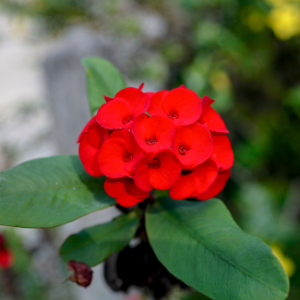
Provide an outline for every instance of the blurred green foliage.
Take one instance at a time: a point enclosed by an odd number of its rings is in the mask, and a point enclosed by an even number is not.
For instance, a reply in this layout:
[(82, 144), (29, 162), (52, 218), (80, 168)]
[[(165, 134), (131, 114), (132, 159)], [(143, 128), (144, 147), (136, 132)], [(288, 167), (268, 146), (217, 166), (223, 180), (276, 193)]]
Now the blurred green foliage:
[[(52, 239), (50, 231), (46, 230), (40, 230), (40, 234), (39, 242), (34, 245), (32, 243), (28, 244), (24, 243), (24, 236), (12, 228), (7, 228), (1, 233), (5, 240), (5, 245), (13, 255), (13, 263), (11, 267), (7, 269), (0, 269), (0, 299), (45, 300), (51, 300), (58, 292), (62, 298), (68, 300), (74, 299), (70, 286), (66, 285), (60, 290), (60, 282), (61, 278), (67, 277), (69, 273), (66, 267), (58, 255), (56, 260), (51, 259), (51, 252), (57, 253), (58, 249), (53, 249)], [(36, 231), (33, 235), (37, 235)], [(63, 289), (63, 295), (61, 292)]]
[(88, 1), (74, 0), (45, 0), (23, 1), (17, 1), (3, 0), (2, 5), (5, 9), (12, 13), (16, 13), (35, 18), (39, 21), (46, 25), (48, 30), (55, 31), (60, 29), (65, 26), (69, 25), (69, 20), (77, 20), (81, 18), (91, 18), (92, 16), (88, 5)]
[[(224, 118), (229, 129), (235, 155), (235, 163), (232, 176), (223, 193), (223, 199), (231, 210), (235, 218), (244, 230), (263, 239), (271, 245), (275, 245), (282, 251), (282, 255), (289, 258), (297, 266), (293, 275), (291, 271), (291, 292), (288, 299), (298, 300), (300, 296), (300, 90), (300, 0), (202, 0), (111, 0), (107, 1), (85, 0), (34, 0), (25, 2), (2, 0), (2, 6), (9, 11), (27, 15), (42, 23), (49, 33), (55, 32), (75, 23), (83, 23), (97, 29), (100, 33), (104, 32), (116, 36), (132, 36), (145, 42), (145, 50), (148, 54), (147, 59), (140, 62), (137, 70), (131, 73), (140, 81), (156, 81), (162, 83), (167, 88), (173, 88), (182, 84), (195, 91), (201, 96), (206, 94), (216, 100), (214, 107)], [(166, 22), (166, 34), (149, 41), (141, 29), (139, 15), (150, 12), (156, 14)], [(202, 299), (195, 296), (183, 299)]]
[(13, 253), (13, 264), (11, 268), (6, 270), (1, 270), (1, 274), (2, 279), (0, 282), (1, 283), (0, 296), (1, 299), (6, 299), (6, 297), (13, 297), (10, 299), (16, 299), (21, 296), (23, 300), (24, 299), (38, 299), (36, 300), (48, 299), (47, 294), (47, 287), (34, 268), (32, 258), (32, 254), (25, 248), (19, 235), (17, 235), (14, 229), (9, 229), (4, 232), (4, 234), (8, 249)]

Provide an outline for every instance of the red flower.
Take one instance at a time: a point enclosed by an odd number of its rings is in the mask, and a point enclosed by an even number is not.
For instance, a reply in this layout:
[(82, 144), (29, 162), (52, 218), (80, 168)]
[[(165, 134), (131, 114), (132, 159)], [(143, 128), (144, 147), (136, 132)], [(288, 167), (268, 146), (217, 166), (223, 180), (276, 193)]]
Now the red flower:
[(0, 269), (7, 269), (11, 267), (13, 262), (13, 256), (12, 252), (6, 249), (2, 249), (0, 252)]
[(170, 91), (161, 91), (155, 94), (151, 98), (151, 103), (148, 111), (150, 115), (155, 116), (165, 116), (172, 120), (176, 126), (183, 126), (190, 125), (196, 122), (199, 118), (201, 114), (202, 109), (201, 100), (195, 92), (184, 87), (180, 87), (174, 89)]
[(135, 205), (140, 202), (149, 197), (149, 193), (142, 190), (137, 187), (132, 179), (128, 178), (123, 178), (115, 179), (107, 178), (105, 181), (104, 188), (107, 194), (112, 197), (115, 198), (117, 202), (121, 205), (125, 207), (130, 207)]
[(231, 168), (233, 164), (234, 160), (233, 152), (232, 149), (230, 141), (226, 134), (222, 134), (212, 133), (213, 145), (214, 143), (213, 151), (211, 157), (216, 163), (221, 171), (227, 170)]
[(210, 159), (202, 164), (198, 165), (195, 169), (191, 170), (182, 170), (182, 171), (178, 179), (175, 183), (170, 189), (169, 194), (173, 199), (178, 200), (194, 197), (207, 191), (213, 184), (217, 177), (218, 171), (217, 165)]
[(172, 148), (184, 168), (192, 168), (202, 163), (207, 160), (210, 156), (213, 150), (213, 143), (212, 138), (210, 132), (207, 127), (198, 123), (189, 126), (183, 127), (184, 126), (177, 127)]
[(168, 149), (157, 151), (145, 154), (139, 162), (136, 168), (134, 175), (134, 180), (137, 186), (141, 189), (145, 191), (150, 191), (154, 188), (160, 190), (166, 190), (172, 187), (173, 184), (175, 183), (179, 176), (182, 168), (180, 162), (172, 151)]
[(88, 123), (83, 130), (78, 139), (79, 145), (79, 156), (82, 163), (84, 167), (88, 174), (92, 176), (98, 177), (103, 175), (100, 169), (97, 157), (102, 144), (108, 137), (108, 131), (99, 125), (96, 121), (96, 117), (93, 117)]
[(149, 117), (144, 114), (135, 119), (132, 126), (132, 132), (137, 142), (142, 149), (147, 152), (151, 152), (158, 151), (162, 149), (170, 149), (173, 141), (175, 131), (175, 127), (173, 123), (168, 118), (160, 116)]
[(104, 143), (99, 151), (98, 155), (98, 159), (101, 171), (103, 172), (103, 174), (111, 178), (117, 178), (127, 176), (132, 177), (133, 175), (134, 169), (139, 159), (143, 156), (143, 152), (138, 145), (135, 140), (131, 132), (126, 129), (118, 130), (111, 133), (110, 138)]
[[(93, 176), (100, 176), (104, 174), (108, 177), (105, 182), (104, 187), (108, 195), (115, 198), (119, 204), (126, 207), (133, 206), (149, 197), (149, 192), (154, 189), (163, 190), (170, 189), (169, 194), (174, 199), (196, 198), (200, 200), (205, 200), (215, 196), (222, 190), (230, 175), (230, 169), (233, 164), (234, 159), (230, 141), (227, 136), (228, 131), (225, 124), (220, 116), (210, 105), (215, 101), (204, 95), (202, 100), (192, 91), (183, 86), (169, 91), (152, 92), (142, 93), (143, 84), (138, 88), (126, 88), (117, 93), (114, 98), (105, 97), (106, 103), (98, 111), (97, 116), (91, 119), (85, 127), (79, 137), (79, 156), (87, 172)], [(145, 113), (147, 109), (151, 117)]]
[(0, 269), (7, 269), (11, 267), (13, 263), (13, 253), (6, 247), (4, 239), (4, 236), (0, 234)]
[(218, 113), (210, 106), (214, 101), (207, 96), (204, 96), (202, 100), (202, 106), (203, 108), (202, 113), (199, 120), (200, 123), (206, 125), (209, 130), (215, 132), (222, 133), (226, 133), (230, 132), (228, 131), (224, 122)]
[(197, 197), (196, 198), (196, 199), (201, 200), (207, 200), (212, 198), (219, 194), (223, 189), (225, 185), (231, 174), (231, 170), (227, 170), (219, 173), (218, 173), (217, 177), (215, 181), (211, 187), (204, 193)]
[(88, 129), (91, 124), (95, 123), (95, 121), (96, 117), (92, 117), (94, 118), (90, 118), (92, 119), (90, 120), (89, 121), (85, 126), (81, 132), (78, 138), (76, 143), (79, 143), (83, 134), (88, 132)]
[(113, 99), (109, 98), (106, 98), (107, 103), (101, 106), (97, 114), (97, 122), (103, 127), (109, 129), (115, 129), (130, 128), (135, 117), (142, 114), (147, 111), (150, 104), (150, 97), (144, 93), (140, 90), (132, 87), (128, 87), (118, 92)]

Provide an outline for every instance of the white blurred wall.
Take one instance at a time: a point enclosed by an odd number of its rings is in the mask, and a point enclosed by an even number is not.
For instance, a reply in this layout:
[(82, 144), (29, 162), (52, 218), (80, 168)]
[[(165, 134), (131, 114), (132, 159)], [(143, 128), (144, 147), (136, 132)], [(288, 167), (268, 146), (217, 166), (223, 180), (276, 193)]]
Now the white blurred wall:
[[(29, 34), (31, 24), (25, 20), (14, 20), (0, 13), (0, 170), (6, 169), (27, 160), (59, 154), (53, 138), (53, 118), (48, 104), (45, 99), (45, 94), (41, 66), (41, 62), (44, 55), (56, 41), (42, 41), (35, 40)], [(60, 283), (65, 278), (52, 278), (57, 285), (56, 294), (68, 287), (73, 290), (74, 299), (102, 300), (114, 300), (123, 299), (124, 295), (114, 294), (108, 289), (102, 279), (100, 281), (100, 269), (103, 267), (99, 266), (94, 269), (94, 278), (90, 287), (86, 290), (71, 283), (67, 283), (61, 287)], [(67, 236), (89, 226), (108, 221), (118, 213), (114, 207), (103, 211), (94, 213), (71, 223), (60, 227), (57, 231), (57, 249)], [(24, 238), (24, 244), (38, 244), (41, 237), (40, 229), (15, 229)], [(46, 254), (38, 256), (37, 260), (50, 259)], [(58, 259), (55, 254), (52, 255), (53, 263)]]

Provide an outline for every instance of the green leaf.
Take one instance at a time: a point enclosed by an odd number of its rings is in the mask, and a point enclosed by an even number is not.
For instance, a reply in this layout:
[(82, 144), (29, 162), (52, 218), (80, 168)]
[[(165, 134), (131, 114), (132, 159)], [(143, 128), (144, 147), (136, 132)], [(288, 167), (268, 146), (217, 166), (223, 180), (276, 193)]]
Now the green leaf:
[(206, 202), (186, 201), (175, 201), (165, 197), (158, 200), (153, 206), (149, 206), (146, 215), (146, 227), (150, 242), (158, 258), (170, 272), (188, 285), (215, 300), (272, 300), (281, 300), (287, 297), (289, 286), (288, 279), (280, 263), (272, 253), (270, 247), (259, 239), (243, 232), (236, 224), (223, 203), (215, 198)]
[(64, 261), (74, 260), (86, 263), (90, 266), (94, 266), (99, 264), (103, 261), (110, 255), (123, 249), (130, 241), (134, 237), (139, 221), (135, 213), (131, 213), (129, 214), (124, 214), (110, 222), (87, 228), (76, 234), (69, 236), (60, 248), (60, 253)]
[(13, 168), (0, 173), (0, 224), (18, 227), (41, 228), (52, 227), (67, 223), (92, 212), (106, 208), (115, 204), (115, 200), (107, 195), (103, 188), (105, 177), (96, 178), (87, 174), (77, 156), (57, 156), (47, 158), (37, 159), (23, 163)]
[(101, 105), (105, 103), (103, 95), (110, 97), (114, 97), (117, 92), (122, 89), (126, 87), (124, 80), (121, 74), (117, 68), (107, 60), (95, 57), (87, 57), (82, 60), (83, 65), (86, 69), (87, 82), (88, 98), (90, 107), (92, 115)]

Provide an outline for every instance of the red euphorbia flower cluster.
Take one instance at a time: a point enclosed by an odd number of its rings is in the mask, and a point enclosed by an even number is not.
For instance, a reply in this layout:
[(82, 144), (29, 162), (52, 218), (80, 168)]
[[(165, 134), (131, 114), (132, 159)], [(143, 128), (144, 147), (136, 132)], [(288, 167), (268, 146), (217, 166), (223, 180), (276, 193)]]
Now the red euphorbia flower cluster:
[(194, 92), (182, 86), (169, 91), (160, 91), (156, 93), (143, 93), (142, 86), (138, 89), (131, 87), (126, 88), (118, 92), (114, 98), (105, 97), (106, 103), (100, 107), (96, 116), (89, 121), (79, 136), (79, 155), (86, 171), (93, 176), (107, 176), (104, 187), (108, 195), (115, 198), (118, 203), (123, 206), (132, 206), (146, 199), (153, 189), (168, 190), (171, 197), (177, 200), (189, 198), (195, 198), (199, 200), (207, 200), (218, 194), (224, 187), (230, 176), (230, 169), (233, 164), (233, 154), (230, 141), (227, 136), (228, 131), (221, 117), (210, 105), (215, 101), (206, 96), (202, 99)]

